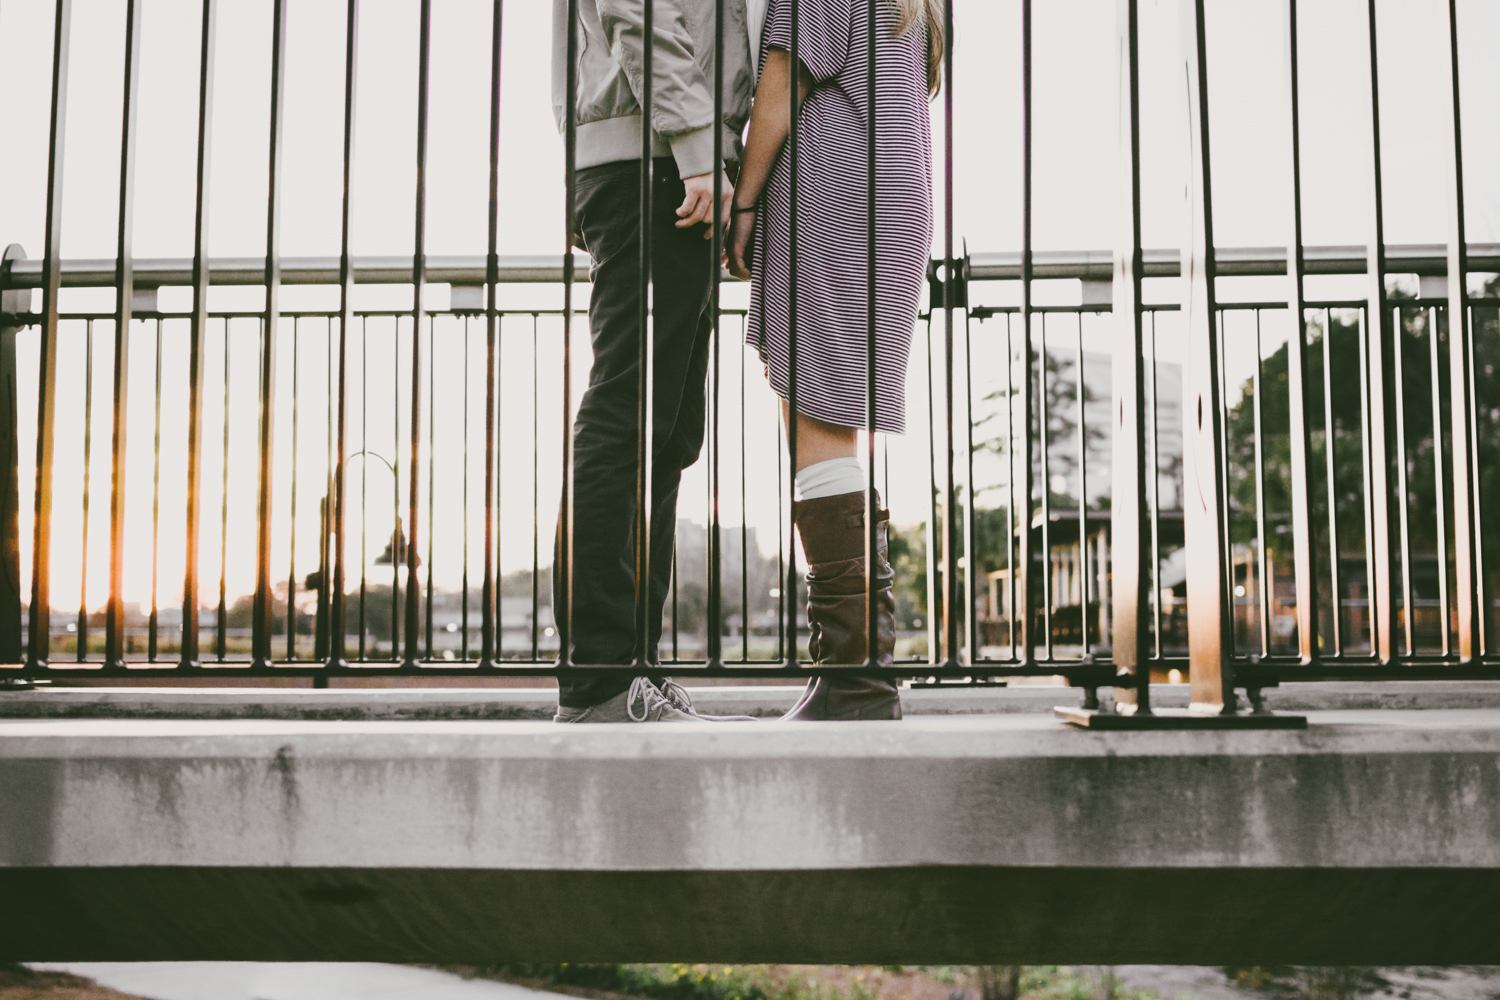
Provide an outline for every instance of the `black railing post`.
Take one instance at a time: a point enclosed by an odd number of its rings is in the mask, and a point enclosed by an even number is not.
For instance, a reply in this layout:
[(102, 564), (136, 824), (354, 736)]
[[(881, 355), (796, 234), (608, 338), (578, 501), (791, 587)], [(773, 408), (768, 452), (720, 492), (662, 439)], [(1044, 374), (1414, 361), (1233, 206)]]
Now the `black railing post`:
[(1018, 539), (1016, 561), (1012, 569), (1012, 604), (1017, 606), (1011, 620), (1011, 635), (1015, 658), (1020, 665), (1031, 665), (1035, 643), (1034, 626), (1033, 559), (1035, 555), (1032, 533), (1032, 495), (1034, 484), (1032, 424), (1035, 414), (1032, 371), (1033, 266), (1032, 223), (1033, 187), (1032, 0), (1022, 0), (1021, 160), (1022, 170), (1020, 312), (1021, 338), (1019, 386), (1021, 393), (1019, 420), (1020, 433), (1008, 442), (1013, 480), (1019, 484), (1019, 510), (1014, 512)]
[[(953, 127), (952, 0), (944, 2), (945, 34), (944, 144), (943, 153), (944, 201), (943, 207), (944, 241), (944, 291), (942, 304), (944, 320), (944, 415), (945, 423), (943, 539), (943, 657), (939, 665), (951, 669), (961, 668), (959, 562), (960, 547), (958, 499), (955, 481), (956, 439), (954, 427), (954, 300), (958, 282), (955, 275), (954, 243), (953, 154)], [(969, 554), (967, 573), (973, 571), (973, 557)], [(872, 105), (870, 112), (873, 129), (875, 109)], [(968, 607), (963, 613), (971, 616), (974, 608)], [(875, 271), (872, 253), (871, 274)]]
[[(723, 127), (723, 80), (725, 0), (715, 0), (714, 79), (713, 83), (714, 129), (712, 245), (709, 263), (710, 272), (712, 328), (711, 382), (708, 388), (708, 502), (709, 520), (706, 550), (706, 662), (711, 667), (722, 667), (722, 569), (721, 565), (720, 476), (721, 296), (720, 292), (721, 258), (726, 220), (722, 216), (722, 192), (724, 174)], [(675, 607), (673, 617), (674, 636), (679, 625)], [(677, 576), (674, 571), (674, 595)]]
[[(1446, 3), (1447, 29), (1446, 53), (1451, 91), (1453, 189), (1448, 204), (1448, 326), (1454, 509), (1458, 655), (1461, 662), (1471, 662), (1488, 652), (1487, 619), (1488, 599), (1483, 560), (1482, 505), (1479, 490), (1479, 459), (1475, 407), (1472, 331), (1466, 288), (1468, 266), (1467, 257), (1458, 47), (1457, 0)], [(1435, 424), (1435, 437), (1441, 433)], [(1440, 566), (1445, 554), (1439, 553)]]
[[(0, 293), (0, 663), (13, 664), (24, 662), (20, 582), (19, 470), (16, 338), (22, 328), (20, 315), (29, 312), (31, 289), (21, 288)], [(0, 285), (4, 285), (13, 261), (25, 259), (24, 249), (18, 244), (11, 244), (0, 257)], [(0, 687), (15, 681), (0, 681)]]
[(656, 652), (649, 648), (652, 600), (651, 579), (651, 547), (653, 520), (653, 407), (654, 340), (652, 327), (653, 307), (653, 202), (654, 164), (653, 160), (654, 26), (654, 0), (645, 0), (643, 7), (643, 53), (640, 103), (642, 108), (641, 159), (639, 181), (639, 301), (638, 308), (637, 443), (635, 498), (635, 598), (636, 670), (646, 672)]
[[(355, 278), (351, 252), (352, 198), (354, 155), (358, 36), (360, 0), (349, 0), (346, 15), (343, 142), (343, 189), (341, 214), (340, 285), (340, 309), (335, 396), (332, 434), (336, 442), (323, 509), (320, 571), (319, 636), (315, 657), (326, 661), (328, 668), (346, 667), (344, 590), (346, 585), (345, 550), (348, 397), (347, 392), (349, 338), (354, 319), (353, 292)], [(392, 592), (395, 597), (398, 555), (392, 550)], [(396, 617), (392, 609), (392, 655), (396, 656)], [(367, 344), (362, 343), (361, 357), (367, 357)], [(335, 548), (330, 552), (331, 538)], [(393, 394), (392, 409), (396, 408)]]
[(1367, 268), (1367, 311), (1365, 327), (1366, 371), (1360, 374), (1368, 384), (1366, 441), (1369, 481), (1367, 485), (1371, 537), (1369, 541), (1372, 565), (1367, 566), (1373, 627), (1372, 648), (1382, 664), (1395, 658), (1394, 646), (1395, 606), (1392, 575), (1391, 472), (1392, 423), (1388, 414), (1394, 402), (1389, 369), (1391, 365), (1391, 321), (1385, 284), (1386, 266), (1384, 231), (1376, 0), (1367, 0), (1372, 143), (1372, 198), (1370, 206)]
[[(265, 281), (265, 313), (262, 332), (259, 381), (259, 457), (256, 550), (256, 576), (252, 628), (252, 665), (263, 670), (274, 664), (271, 639), (274, 600), (271, 580), (272, 506), (276, 352), (281, 266), (279, 255), (279, 219), (282, 149), (283, 94), (285, 73), (286, 0), (275, 0), (273, 19), (270, 114)], [(288, 591), (288, 624), (290, 629), (290, 595)]]
[(1188, 346), (1184, 424), (1184, 529), (1188, 560), (1187, 572), (1191, 698), (1192, 709), (1209, 715), (1234, 711), (1231, 632), (1232, 622), (1224, 551), (1228, 540), (1224, 517), (1222, 472), (1224, 467), (1220, 389), (1220, 342), (1214, 279), (1216, 257), (1213, 234), (1204, 0), (1180, 0), (1180, 56), (1185, 75), (1190, 157), (1186, 189), (1189, 224), (1181, 253), (1183, 308)]
[[(1290, 139), (1289, 177), (1291, 184), (1291, 211), (1289, 221), (1287, 260), (1289, 327), (1288, 356), (1288, 380), (1292, 506), (1299, 656), (1304, 665), (1317, 659), (1319, 618), (1315, 552), (1312, 536), (1312, 502), (1310, 486), (1310, 438), (1308, 377), (1300, 157), (1300, 129), (1297, 0), (1287, 0), (1286, 50)], [(1262, 622), (1268, 624), (1272, 610), (1268, 601), (1262, 609)], [(1327, 427), (1325, 447), (1331, 447), (1333, 427)], [(1332, 606), (1336, 615), (1339, 602), (1335, 593)], [(1273, 593), (1272, 581), (1266, 580), (1265, 590)], [(1336, 496), (1329, 494), (1328, 504), (1336, 505)], [(1268, 539), (1261, 537), (1263, 555)]]
[(418, 521), (420, 505), (422, 401), (421, 328), (424, 314), (426, 191), (426, 159), (427, 155), (431, 9), (430, 0), (420, 0), (418, 102), (417, 106), (415, 228), (412, 277), (413, 285), (411, 383), (410, 453), (408, 507), (406, 622), (405, 651), (401, 666), (406, 669), (415, 669), (419, 663), (421, 648), (420, 596), (418, 582)]
[[(497, 306), (499, 200), (499, 154), (503, 16), (503, 0), (495, 0), (492, 15), (488, 213), (488, 248), (486, 260), (486, 328), (485, 425), (484, 544), (482, 592), (480, 670), (496, 666), (495, 596), (496, 542), (496, 449), (498, 317)], [(561, 618), (554, 616), (561, 628)]]
[(554, 559), (553, 610), (559, 637), (558, 668), (566, 668), (572, 662), (572, 589), (574, 508), (573, 481), (572, 379), (573, 289), (576, 263), (574, 249), (576, 234), (576, 173), (578, 13), (579, 0), (567, 0), (567, 64), (565, 72), (565, 116), (564, 134), (565, 203), (564, 208), (565, 250), (563, 258), (562, 377), (561, 407), (563, 448), (561, 489), (556, 554)]
[(114, 335), (111, 470), (109, 594), (106, 614), (104, 662), (107, 669), (125, 669), (124, 603), (122, 593), (124, 564), (127, 409), (128, 377), (134, 284), (132, 248), (133, 234), (133, 191), (140, 42), (143, 0), (127, 0), (119, 184), (120, 193), (117, 238), (115, 331)]
[(1112, 620), (1112, 657), (1120, 682), (1113, 694), (1120, 714), (1150, 714), (1147, 599), (1155, 575), (1151, 565), (1149, 512), (1146, 495), (1146, 404), (1142, 307), (1138, 0), (1117, 0), (1117, 33), (1120, 194), (1123, 202), (1114, 261), (1113, 311), (1116, 329), (1113, 365), (1113, 389), (1116, 424), (1113, 434), (1111, 524)]
[(180, 665), (183, 669), (199, 668), (199, 557), (200, 551), (203, 411), (205, 343), (208, 314), (207, 298), (210, 275), (208, 252), (209, 198), (214, 62), (214, 41), (217, 0), (205, 0), (202, 7), (194, 251), (193, 264), (193, 304), (189, 367), (189, 391), (187, 435), (187, 497), (185, 519), (185, 558)]
[(26, 668), (29, 676), (48, 667), (50, 644), (50, 580), (53, 448), (57, 374), (57, 344), (60, 308), (63, 175), (71, 14), (71, 0), (57, 0), (55, 25), (49, 146), (43, 289), (44, 300), (39, 362), (33, 572), (29, 630), (30, 648)]

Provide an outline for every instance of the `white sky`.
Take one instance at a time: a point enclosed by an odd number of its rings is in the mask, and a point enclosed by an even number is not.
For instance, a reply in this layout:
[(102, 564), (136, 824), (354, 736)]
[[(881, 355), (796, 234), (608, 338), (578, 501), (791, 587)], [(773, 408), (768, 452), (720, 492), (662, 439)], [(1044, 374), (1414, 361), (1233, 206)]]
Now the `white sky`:
[[(1035, 4), (1035, 241), (1038, 249), (1107, 249), (1117, 228), (1114, 0), (1047, 0)], [(1282, 3), (1271, 0), (1211, 0), (1209, 26), (1215, 221), (1220, 246), (1274, 245), (1284, 240), (1287, 197)], [(1019, 0), (956, 0), (955, 244), (980, 252), (1018, 247), (1019, 219)], [(1301, 18), (1304, 228), (1309, 245), (1363, 242), (1369, 197), (1369, 99), (1364, 0), (1303, 0)], [(1391, 243), (1443, 243), (1449, 186), (1442, 0), (1379, 0), (1387, 237)], [(353, 244), (355, 254), (410, 254), (414, 233), (417, 0), (364, 0), (361, 33)], [(490, 4), (481, 0), (434, 0), (427, 251), (435, 255), (485, 252)], [(138, 257), (189, 257), (192, 247), (199, 1), (145, 0), (145, 46), (139, 120), (134, 251)], [(339, 253), (344, 0), (290, 0), (282, 253), (292, 256)], [(219, 3), (209, 248), (214, 257), (263, 254), (271, 0)], [(561, 146), (549, 111), (550, 3), (514, 0), (506, 5), (501, 152), (500, 252), (558, 253), (562, 237)], [(74, 0), (65, 183), (64, 256), (114, 256), (124, 0)], [(53, 4), (39, 0), (0, 0), (0, 59), (9, 80), (0, 111), (0, 241), (42, 253)], [(537, 478), (532, 477), (530, 317), (508, 322), (503, 372), (502, 559), (505, 569), (531, 564), (532, 491), (539, 497), (541, 563), (546, 564), (557, 485), (557, 334), (542, 320), (538, 397), (543, 419)], [(1145, 243), (1170, 247), (1180, 241), (1184, 160), (1176, 0), (1141, 0)], [(457, 325), (438, 331), (438, 581), (456, 585), (462, 564), (461, 418), (470, 417), (470, 581), (478, 581), (483, 331), (473, 329), (466, 412)], [(1491, 50), (1500, 33), (1500, 3), (1459, 0), (1469, 240), (1500, 242), (1500, 64)], [(79, 591), (83, 431), (82, 326), (63, 337), (58, 427), (55, 607)], [(230, 347), (229, 593), (250, 589), (253, 567), (254, 326), (246, 320)], [(316, 566), (317, 498), (323, 494), (325, 343), (322, 321), (305, 321), (299, 335), (298, 576)], [(164, 330), (161, 603), (176, 601), (180, 583), (185, 321), (167, 321)], [(153, 332), (142, 326), (132, 353), (128, 601), (149, 596)], [(96, 325), (88, 602), (103, 601), (107, 562), (110, 323)], [(895, 520), (910, 523), (925, 518), (927, 425), (922, 342), (912, 353), (908, 436), (891, 442), (891, 478)], [(746, 366), (751, 520), (774, 539), (774, 406), (753, 360)], [(284, 324), (278, 407), (276, 574), (284, 579), (291, 534), (290, 323)], [(204, 554), (205, 595), (217, 588), (223, 400), (217, 389), (208, 395)], [(370, 323), (370, 448), (392, 458), (391, 356), (390, 321)], [(725, 334), (725, 522), (739, 523), (738, 389), (741, 357), (732, 320)], [(390, 522), (390, 476), (372, 462), (368, 559), (383, 549)], [(501, 303), (530, 309), (561, 304), (557, 289), (510, 287)], [(283, 308), (331, 308), (337, 300), (330, 288), (286, 288)], [(409, 287), (361, 288), (360, 306), (409, 308)], [(704, 520), (702, 465), (684, 483), (682, 515)], [(262, 291), (216, 288), (212, 306), (259, 309)], [(1269, 299), (1281, 293), (1273, 279), (1243, 279), (1223, 293)], [(64, 308), (110, 309), (111, 290), (70, 293)], [(210, 387), (223, 384), (224, 350), (209, 338)], [(34, 425), (34, 397), (22, 395), (22, 441)], [(162, 308), (187, 308), (185, 290), (166, 289)], [(1088, 328), (1086, 347), (1107, 350), (1107, 330)], [(1076, 283), (1038, 293), (1076, 302)], [(580, 335), (575, 375), (584, 378), (588, 342)], [(1311, 294), (1347, 294), (1347, 287), (1324, 281)], [(975, 297), (999, 302), (1006, 291), (990, 287)], [(726, 290), (727, 305), (744, 301), (743, 286)], [(23, 539), (29, 548), (29, 501), (23, 501)], [(36, 360), (22, 341), (22, 371)]]

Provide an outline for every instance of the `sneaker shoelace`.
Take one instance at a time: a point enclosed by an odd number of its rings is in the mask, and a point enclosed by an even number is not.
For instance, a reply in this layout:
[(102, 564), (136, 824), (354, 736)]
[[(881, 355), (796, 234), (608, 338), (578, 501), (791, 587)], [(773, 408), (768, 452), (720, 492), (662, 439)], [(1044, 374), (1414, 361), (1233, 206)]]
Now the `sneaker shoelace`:
[[(654, 713), (663, 708), (675, 708), (671, 700), (646, 677), (640, 676), (634, 679), (627, 695), (627, 715), (634, 722), (648, 722)], [(639, 699), (641, 703), (641, 715), (636, 715), (636, 703)]]
[(659, 689), (671, 704), (680, 711), (691, 714), (696, 714), (691, 698), (684, 686), (670, 678), (665, 678)]

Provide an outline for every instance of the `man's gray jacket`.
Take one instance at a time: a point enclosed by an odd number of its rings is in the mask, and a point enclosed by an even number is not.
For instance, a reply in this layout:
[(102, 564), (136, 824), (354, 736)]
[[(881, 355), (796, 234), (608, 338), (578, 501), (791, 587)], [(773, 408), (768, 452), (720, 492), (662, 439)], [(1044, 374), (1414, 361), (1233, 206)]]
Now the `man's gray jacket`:
[[(578, 20), (577, 37), (576, 164), (579, 168), (640, 157), (642, 148), (640, 95), (643, 80), (644, 0), (577, 0)], [(653, 92), (652, 97), (653, 156), (673, 155), (682, 178), (713, 171), (715, 0), (654, 0)], [(723, 155), (729, 162), (741, 159), (740, 135), (749, 115), (755, 80), (747, 28), (746, 0), (724, 0)], [(565, 130), (568, 0), (554, 0), (552, 82), (554, 112), (560, 129)]]

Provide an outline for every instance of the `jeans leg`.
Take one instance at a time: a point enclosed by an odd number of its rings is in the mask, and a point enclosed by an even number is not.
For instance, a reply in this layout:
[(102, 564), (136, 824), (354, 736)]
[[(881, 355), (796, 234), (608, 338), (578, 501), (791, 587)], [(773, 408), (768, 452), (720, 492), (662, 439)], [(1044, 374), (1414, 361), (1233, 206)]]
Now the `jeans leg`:
[[(580, 664), (631, 664), (656, 646), (638, 642), (635, 626), (634, 542), (639, 331), (639, 164), (630, 162), (580, 170), (578, 227), (593, 261), (590, 327), (594, 359), (574, 427), (573, 593), (571, 614), (572, 662)], [(703, 239), (701, 228), (677, 230), (675, 210), (685, 196), (671, 159), (656, 160), (653, 230), (653, 381), (653, 472), (651, 606), (654, 636), (659, 636), (661, 604), (670, 574), (670, 533), (666, 534), (665, 558), (656, 537), (663, 518), (668, 527), (675, 524), (676, 487), (686, 455), (676, 434), (683, 402), (701, 414), (705, 365), (695, 365), (696, 347), (708, 302), (710, 242)], [(633, 675), (623, 671), (616, 675), (559, 679), (559, 702), (566, 707), (585, 707), (608, 699), (628, 688)], [(554, 610), (560, 619), (567, 612), (565, 595), (554, 594)]]

